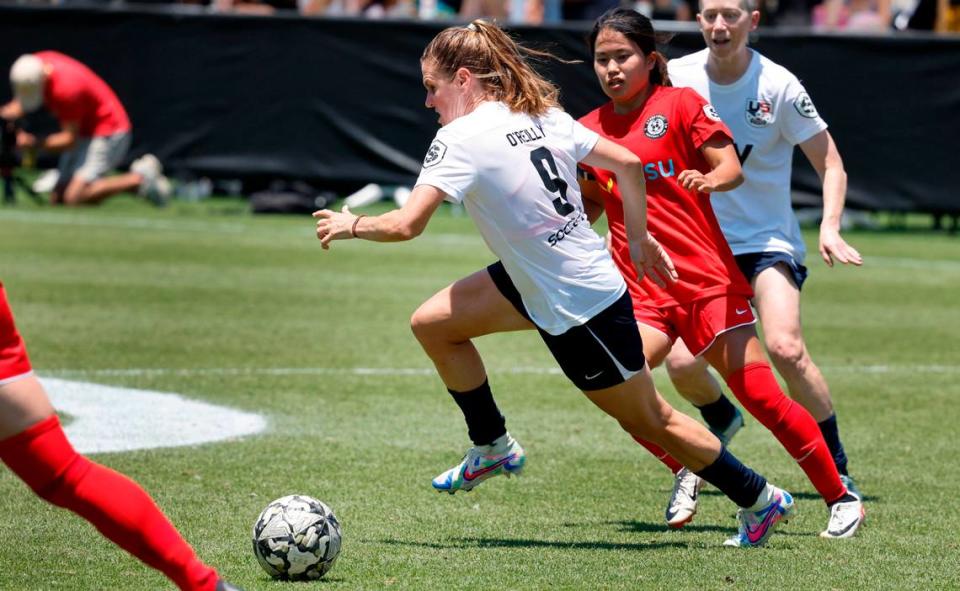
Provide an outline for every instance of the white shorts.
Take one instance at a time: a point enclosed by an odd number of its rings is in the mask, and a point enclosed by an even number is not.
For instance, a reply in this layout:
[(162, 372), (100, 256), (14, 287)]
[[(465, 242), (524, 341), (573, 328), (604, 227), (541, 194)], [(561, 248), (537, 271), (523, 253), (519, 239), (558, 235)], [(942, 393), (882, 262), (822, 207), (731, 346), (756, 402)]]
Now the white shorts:
[(112, 135), (78, 139), (73, 148), (61, 154), (58, 166), (59, 172), (58, 188), (64, 189), (74, 176), (78, 176), (88, 183), (104, 176), (111, 171), (117, 168), (127, 154), (131, 141), (131, 134), (127, 132), (120, 132)]

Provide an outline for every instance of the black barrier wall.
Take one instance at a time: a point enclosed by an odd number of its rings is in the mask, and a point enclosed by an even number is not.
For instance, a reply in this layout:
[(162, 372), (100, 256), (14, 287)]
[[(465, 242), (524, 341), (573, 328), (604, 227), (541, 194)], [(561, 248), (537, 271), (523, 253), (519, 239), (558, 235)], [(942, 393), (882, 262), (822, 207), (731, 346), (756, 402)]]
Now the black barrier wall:
[[(0, 7), (0, 70), (5, 70), (19, 54), (44, 49), (58, 49), (88, 64), (114, 88), (128, 110), (134, 125), (133, 157), (147, 151), (157, 154), (171, 170), (218, 176), (269, 176), (306, 179), (322, 183), (369, 182), (409, 184), (417, 177), (420, 161), (437, 127), (434, 113), (424, 108), (418, 60), (424, 47), (443, 25), (431, 23), (219, 15), (148, 10)], [(960, 196), (952, 180), (960, 165), (960, 39), (917, 35), (883, 37), (822, 35), (765, 30), (752, 46), (794, 72), (805, 85), (839, 145), (849, 176), (848, 204), (860, 208), (897, 211), (960, 212)], [(575, 65), (547, 65), (543, 70), (561, 86), (563, 103), (571, 114), (580, 116), (603, 102), (583, 41), (589, 22), (554, 28), (514, 28), (521, 40), (585, 62)], [(795, 159), (794, 189), (819, 194), (819, 179), (801, 155)], [(699, 32), (679, 31), (665, 51), (672, 57), (703, 48)], [(10, 88), (0, 83), (0, 100), (9, 98)]]

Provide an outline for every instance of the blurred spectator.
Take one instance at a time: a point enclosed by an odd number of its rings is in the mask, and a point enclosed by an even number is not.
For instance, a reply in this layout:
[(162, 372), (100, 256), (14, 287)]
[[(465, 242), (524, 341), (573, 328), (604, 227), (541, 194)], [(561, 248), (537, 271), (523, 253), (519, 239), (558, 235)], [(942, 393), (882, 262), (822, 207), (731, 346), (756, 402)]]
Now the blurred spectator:
[(689, 3), (685, 0), (639, 0), (634, 6), (637, 11), (650, 19), (661, 20), (689, 21), (692, 17), (693, 12)]
[(891, 0), (826, 0), (814, 8), (812, 21), (814, 28), (825, 30), (839, 30), (869, 32), (883, 32), (892, 29)]
[(159, 161), (149, 154), (135, 161), (128, 173), (107, 177), (107, 173), (116, 168), (125, 157), (131, 141), (131, 125), (125, 109), (111, 88), (85, 65), (59, 52), (43, 51), (19, 57), (10, 69), (10, 77), (14, 98), (0, 109), (0, 118), (10, 121), (20, 119), (44, 106), (58, 119), (60, 131), (41, 138), (22, 130), (17, 135), (17, 148), (25, 151), (42, 150), (60, 154), (58, 178), (51, 195), (51, 203), (70, 205), (98, 204), (110, 196), (123, 192), (138, 191), (158, 205), (163, 204), (170, 192), (169, 181), (163, 176)]
[(960, 33), (960, 0), (938, 0), (937, 5), (937, 15), (934, 31), (942, 33)]
[(622, 5), (623, 3), (619, 0), (564, 0), (562, 8), (563, 14), (563, 19), (568, 20), (593, 21), (608, 10)]
[(211, 8), (216, 12), (225, 13), (234, 13), (258, 15), (272, 15), (278, 10), (287, 10), (294, 11), (299, 9), (297, 0), (212, 0)]

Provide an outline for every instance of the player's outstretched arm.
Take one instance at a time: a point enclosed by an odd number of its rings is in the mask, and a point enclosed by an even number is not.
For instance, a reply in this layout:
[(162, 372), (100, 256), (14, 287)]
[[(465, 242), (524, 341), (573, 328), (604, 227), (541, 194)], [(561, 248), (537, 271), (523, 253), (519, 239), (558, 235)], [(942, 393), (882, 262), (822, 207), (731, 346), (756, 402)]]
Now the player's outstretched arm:
[(823, 204), (823, 212), (819, 240), (819, 252), (826, 265), (833, 267), (834, 258), (843, 264), (861, 265), (863, 261), (858, 251), (844, 240), (840, 234), (840, 225), (844, 207), (847, 184), (847, 177), (841, 156), (833, 139), (826, 129), (798, 145), (817, 172), (822, 182)]
[(316, 234), (324, 249), (328, 249), (331, 241), (354, 238), (383, 242), (403, 241), (412, 239), (422, 233), (433, 214), (446, 197), (445, 193), (438, 188), (428, 185), (418, 185), (414, 189), (410, 197), (404, 206), (378, 216), (354, 215), (345, 205), (340, 212), (325, 209), (314, 212), (313, 216), (316, 220)]

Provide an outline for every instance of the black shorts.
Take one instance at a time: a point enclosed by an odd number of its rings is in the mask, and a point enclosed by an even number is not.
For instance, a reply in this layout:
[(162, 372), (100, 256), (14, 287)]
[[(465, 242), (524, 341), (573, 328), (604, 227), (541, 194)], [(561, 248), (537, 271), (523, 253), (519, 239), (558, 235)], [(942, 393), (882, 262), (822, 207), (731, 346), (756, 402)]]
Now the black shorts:
[(785, 263), (799, 291), (808, 275), (808, 271), (806, 267), (800, 264), (788, 253), (774, 251), (759, 253), (748, 253), (735, 256), (736, 263), (748, 281), (752, 284), (753, 279), (762, 271), (779, 263)]
[[(633, 315), (633, 307), (629, 294), (626, 290), (623, 295), (615, 302), (582, 325), (573, 327), (561, 335), (552, 335), (538, 328), (538, 332), (567, 377), (582, 391), (600, 390), (621, 384), (644, 368), (643, 343)], [(501, 293), (510, 301), (520, 314), (532, 322), (523, 304), (521, 296), (501, 263), (497, 262), (486, 268)]]

